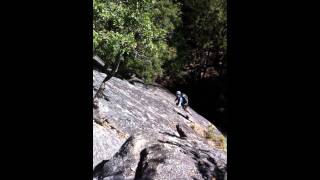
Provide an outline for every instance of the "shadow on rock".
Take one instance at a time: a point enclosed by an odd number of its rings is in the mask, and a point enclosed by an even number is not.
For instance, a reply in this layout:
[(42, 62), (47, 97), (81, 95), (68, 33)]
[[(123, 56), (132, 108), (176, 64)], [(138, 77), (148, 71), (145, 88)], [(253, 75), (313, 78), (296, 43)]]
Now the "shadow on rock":
[(135, 180), (153, 180), (157, 173), (157, 169), (158, 165), (165, 162), (166, 157), (161, 155), (164, 151), (163, 146), (159, 144), (157, 144), (155, 145), (143, 150), (140, 154), (140, 160), (136, 171)]
[(177, 136), (177, 135), (166, 132), (159, 132), (159, 133), (173, 137), (181, 139), (181, 137)]
[(103, 168), (104, 164), (108, 162), (108, 160), (104, 160), (102, 161), (98, 164), (96, 165), (93, 171), (93, 177), (99, 179), (103, 178), (100, 176), (102, 176)]

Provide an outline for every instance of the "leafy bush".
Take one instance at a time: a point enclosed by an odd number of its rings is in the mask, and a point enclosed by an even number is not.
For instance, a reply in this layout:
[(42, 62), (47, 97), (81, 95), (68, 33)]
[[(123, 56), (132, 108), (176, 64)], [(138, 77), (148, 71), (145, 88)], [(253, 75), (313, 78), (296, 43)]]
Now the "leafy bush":
[(216, 131), (215, 133), (216, 128), (213, 126), (211, 125), (210, 124), (206, 133), (206, 138), (211, 141), (214, 142), (217, 148), (222, 149), (226, 151), (227, 149), (227, 142), (226, 138), (222, 135), (217, 135)]
[(106, 61), (110, 65), (117, 60), (116, 58), (120, 55), (124, 57), (125, 61), (120, 67), (128, 73), (133, 73), (147, 81), (152, 81), (157, 77), (161, 75), (163, 71), (162, 67), (163, 63), (175, 57), (176, 52), (175, 48), (168, 45), (168, 41), (171, 37), (169, 36), (180, 22), (180, 7), (179, 3), (175, 3), (170, 0), (132, 0), (128, 1), (124, 0), (93, 0), (93, 49), (96, 54)]

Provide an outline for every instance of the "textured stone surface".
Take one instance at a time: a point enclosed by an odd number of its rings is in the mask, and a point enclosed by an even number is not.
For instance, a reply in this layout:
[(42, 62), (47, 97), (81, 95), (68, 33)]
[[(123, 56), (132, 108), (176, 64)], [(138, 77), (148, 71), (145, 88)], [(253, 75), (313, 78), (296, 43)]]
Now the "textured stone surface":
[[(106, 83), (102, 98), (98, 98), (95, 103), (96, 107), (93, 110), (93, 114), (94, 152), (93, 156), (94, 166), (94, 178), (99, 180), (114, 179), (206, 179), (213, 179), (222, 180), (226, 177), (227, 165), (226, 161), (227, 159), (226, 152), (214, 147), (203, 137), (203, 133), (199, 133), (201, 129), (206, 129), (211, 123), (190, 108), (192, 115), (189, 120), (183, 117), (186, 113), (176, 108), (174, 101), (175, 96), (163, 88), (151, 86), (145, 86), (141, 84), (131, 84), (127, 81), (113, 77)], [(95, 94), (105, 75), (105, 74), (93, 70), (93, 95)], [(214, 131), (217, 136), (222, 134), (217, 130)]]
[(214, 151), (209, 147), (194, 140), (182, 139), (164, 134), (155, 134), (152, 136), (147, 134), (143, 134), (130, 137), (113, 157), (102, 165), (100, 170), (95, 173), (95, 178), (99, 180), (114, 179), (156, 179), (160, 180), (171, 179), (206, 179), (210, 180), (214, 177), (217, 179), (223, 180), (226, 170), (226, 156), (224, 152), (218, 150)]
[(122, 144), (123, 144), (124, 140), (118, 137), (115, 132), (112, 132), (112, 130), (107, 128), (105, 128), (93, 122), (93, 167), (94, 167), (99, 163), (104, 160), (109, 159), (118, 151)]

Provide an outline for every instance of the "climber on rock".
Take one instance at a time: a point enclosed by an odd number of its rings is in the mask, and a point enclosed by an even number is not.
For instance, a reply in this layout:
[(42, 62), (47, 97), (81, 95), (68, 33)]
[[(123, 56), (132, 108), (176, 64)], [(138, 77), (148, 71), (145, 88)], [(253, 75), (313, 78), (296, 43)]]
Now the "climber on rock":
[[(176, 97), (175, 102), (177, 101), (176, 105), (180, 108), (182, 107), (184, 111), (188, 113), (190, 115), (192, 115), (190, 111), (187, 109), (189, 104), (188, 103), (188, 98), (186, 94), (182, 93), (179, 91), (176, 92)], [(189, 118), (187, 115), (187, 119)]]

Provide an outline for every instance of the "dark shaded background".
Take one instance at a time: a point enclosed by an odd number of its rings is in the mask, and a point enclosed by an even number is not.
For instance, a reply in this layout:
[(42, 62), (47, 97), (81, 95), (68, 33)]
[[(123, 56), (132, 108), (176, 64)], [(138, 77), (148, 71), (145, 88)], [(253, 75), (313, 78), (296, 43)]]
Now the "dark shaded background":
[(168, 88), (173, 94), (178, 90), (183, 91), (181, 92), (186, 93), (189, 99), (190, 107), (203, 116), (216, 126), (224, 135), (227, 135), (227, 83), (225, 77), (218, 77), (211, 79), (205, 79), (197, 81), (184, 84), (176, 84), (176, 86), (168, 87)]

